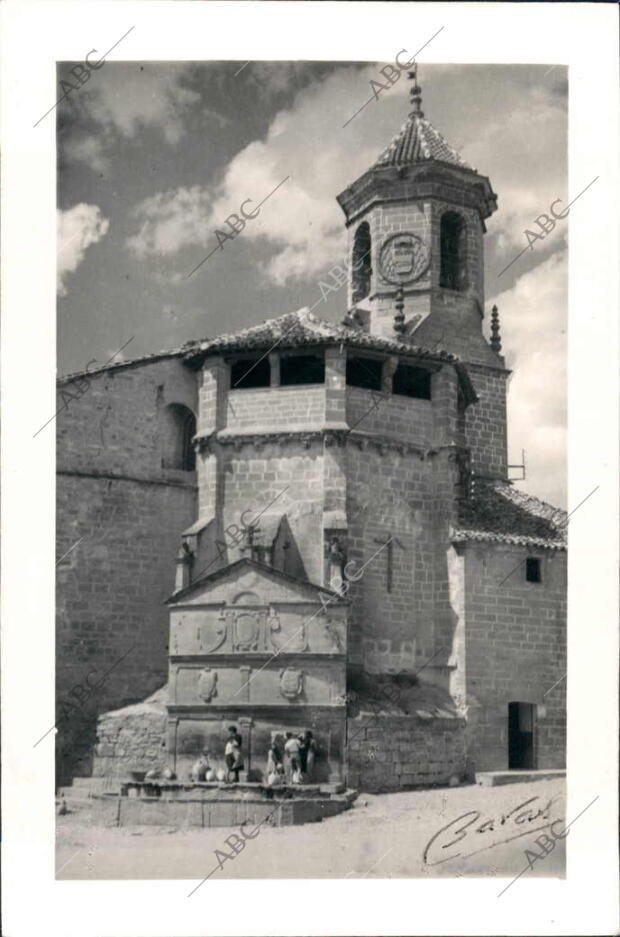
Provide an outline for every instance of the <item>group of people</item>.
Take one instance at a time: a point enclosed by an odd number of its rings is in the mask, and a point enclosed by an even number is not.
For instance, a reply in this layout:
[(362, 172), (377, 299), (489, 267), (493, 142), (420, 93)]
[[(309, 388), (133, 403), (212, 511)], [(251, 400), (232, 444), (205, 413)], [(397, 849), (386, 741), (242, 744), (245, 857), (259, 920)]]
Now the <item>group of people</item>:
[(271, 744), (268, 752), (267, 783), (271, 786), (285, 782), (301, 784), (311, 779), (315, 762), (317, 747), (313, 734), (309, 729), (296, 736), (291, 732), (286, 732), (283, 748), (275, 738)]
[[(312, 779), (317, 750), (317, 744), (310, 729), (296, 735), (286, 731), (284, 743), (281, 736), (275, 736), (268, 751), (267, 770), (267, 783), (271, 786), (288, 783), (300, 784)], [(242, 738), (235, 726), (229, 726), (224, 752), (226, 771), (215, 771), (210, 767), (207, 751), (203, 752), (203, 757), (192, 767), (191, 776), (194, 781), (211, 781), (215, 780), (239, 783), (239, 774), (244, 768), (242, 749)]]

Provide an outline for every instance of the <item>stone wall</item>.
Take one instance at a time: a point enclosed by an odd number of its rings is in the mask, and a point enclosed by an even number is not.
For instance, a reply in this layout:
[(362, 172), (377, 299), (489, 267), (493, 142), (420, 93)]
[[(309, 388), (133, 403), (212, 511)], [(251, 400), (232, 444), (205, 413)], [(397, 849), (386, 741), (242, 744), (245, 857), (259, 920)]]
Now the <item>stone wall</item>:
[(508, 478), (507, 463), (507, 430), (506, 381), (509, 375), (508, 371), (480, 366), (468, 365), (468, 372), (479, 398), (478, 402), (469, 406), (465, 413), (465, 430), (466, 442), (471, 451), (471, 469), (474, 474), (504, 478)]
[(62, 393), (74, 395), (57, 416), (57, 556), (61, 558), (57, 568), (57, 668), (58, 768), (61, 776), (90, 773), (87, 739), (94, 739), (97, 714), (142, 699), (167, 680), (168, 613), (163, 603), (174, 589), (175, 559), (182, 531), (194, 521), (196, 497), (195, 472), (162, 468), (166, 455), (161, 446), (162, 413), (171, 402), (195, 409), (195, 375), (175, 359), (166, 359), (100, 373), (79, 398), (75, 381), (61, 384)]
[[(566, 718), (566, 552), (496, 544), (472, 543), (458, 548), (464, 556), (465, 590), (465, 643), (458, 666), (464, 670), (466, 686), (468, 750), (477, 770), (504, 770), (508, 768), (508, 702), (521, 702), (537, 706), (535, 742), (538, 769), (565, 767)], [(525, 560), (528, 555), (541, 559), (542, 583), (532, 583), (525, 580)]]
[(166, 707), (167, 687), (164, 686), (142, 703), (106, 713), (98, 718), (96, 743), (94, 751), (93, 776), (110, 778), (127, 777), (130, 771), (147, 771), (155, 767), (162, 768), (169, 764), (166, 749), (166, 728), (167, 718)]
[[(376, 674), (417, 669), (433, 657), (429, 675), (440, 674), (449, 654), (449, 643), (437, 639), (450, 629), (451, 617), (447, 587), (446, 558), (444, 544), (455, 498), (458, 469), (451, 459), (456, 438), (456, 374), (451, 368), (444, 368), (433, 376), (433, 398), (431, 402), (404, 398), (393, 399), (393, 407), (409, 413), (408, 437), (416, 439), (416, 450), (401, 446), (403, 435), (386, 418), (381, 404), (374, 413), (373, 431), (379, 432), (383, 418), (383, 433), (395, 443), (385, 446), (357, 445), (353, 437), (347, 447), (345, 472), (346, 478), (349, 558), (364, 575), (352, 582), (347, 596), (351, 601), (349, 649), (351, 663)], [(355, 389), (354, 400), (363, 394), (372, 408), (371, 392)], [(365, 419), (357, 427), (358, 432), (366, 428)]]
[(429, 445), (432, 437), (433, 423), (433, 410), (431, 401), (392, 394), (379, 396), (379, 393), (348, 385), (346, 397), (346, 417), (348, 425), (360, 433), (372, 433), (389, 436), (399, 440), (415, 443), (421, 448)]
[(436, 784), (447, 784), (455, 775), (460, 781), (465, 780), (466, 770), (464, 720), (459, 718), (439, 718), (430, 716), (391, 715), (362, 713), (347, 721), (348, 747), (348, 786), (371, 792), (391, 791), (416, 786), (428, 786)]
[(325, 389), (323, 384), (245, 389), (231, 389), (228, 394), (227, 403), (226, 425), (228, 429), (243, 429), (253, 431), (260, 426), (267, 425), (272, 429), (290, 430), (296, 424), (305, 427), (322, 423), (324, 417), (325, 397)]

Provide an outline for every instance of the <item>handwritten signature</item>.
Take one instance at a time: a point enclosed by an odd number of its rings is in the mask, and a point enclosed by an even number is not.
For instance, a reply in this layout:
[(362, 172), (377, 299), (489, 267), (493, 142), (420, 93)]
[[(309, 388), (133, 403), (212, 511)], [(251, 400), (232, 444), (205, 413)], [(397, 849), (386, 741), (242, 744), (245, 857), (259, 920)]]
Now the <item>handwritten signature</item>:
[[(454, 819), (440, 829), (428, 842), (423, 853), (423, 861), (426, 866), (436, 866), (457, 858), (465, 858), (493, 847), (546, 828), (549, 824), (552, 804), (560, 798), (552, 797), (543, 807), (538, 796), (533, 796), (507, 813), (480, 821), (482, 815), (481, 811), (471, 810)], [(493, 835), (497, 831), (508, 835), (496, 840)], [(531, 824), (538, 820), (545, 822), (533, 829)], [(447, 852), (457, 846), (468, 851)]]

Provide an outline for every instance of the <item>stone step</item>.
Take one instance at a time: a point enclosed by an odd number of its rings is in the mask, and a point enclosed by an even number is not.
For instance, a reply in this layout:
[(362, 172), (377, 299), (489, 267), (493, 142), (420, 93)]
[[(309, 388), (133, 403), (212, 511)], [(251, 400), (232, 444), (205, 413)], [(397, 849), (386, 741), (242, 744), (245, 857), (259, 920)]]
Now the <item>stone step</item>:
[(495, 786), (516, 783), (522, 783), (540, 780), (545, 780), (566, 777), (566, 769), (546, 769), (536, 770), (532, 769), (530, 770), (514, 770), (487, 772), (476, 772), (476, 783), (481, 786)]
[(71, 785), (64, 785), (59, 788), (59, 792), (68, 798), (75, 800), (89, 800), (94, 793), (117, 792), (120, 790), (120, 779), (97, 777), (75, 777), (72, 781)]

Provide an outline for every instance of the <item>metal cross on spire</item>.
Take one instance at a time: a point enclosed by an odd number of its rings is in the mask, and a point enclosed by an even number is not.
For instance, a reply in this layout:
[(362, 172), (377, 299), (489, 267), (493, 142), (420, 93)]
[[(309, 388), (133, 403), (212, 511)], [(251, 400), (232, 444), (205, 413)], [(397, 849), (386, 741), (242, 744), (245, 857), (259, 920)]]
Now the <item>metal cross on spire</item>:
[(411, 70), (407, 73), (409, 78), (412, 82), (412, 86), (410, 89), (410, 102), (413, 108), (409, 116), (424, 118), (424, 113), (421, 108), (421, 89), (418, 84), (417, 77), (417, 63), (414, 62)]

